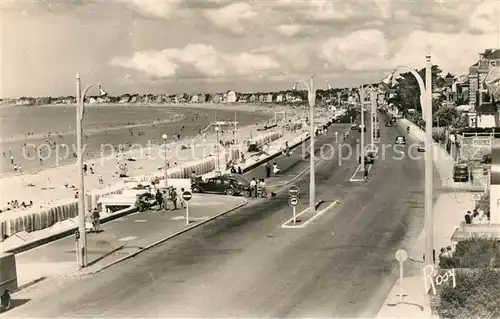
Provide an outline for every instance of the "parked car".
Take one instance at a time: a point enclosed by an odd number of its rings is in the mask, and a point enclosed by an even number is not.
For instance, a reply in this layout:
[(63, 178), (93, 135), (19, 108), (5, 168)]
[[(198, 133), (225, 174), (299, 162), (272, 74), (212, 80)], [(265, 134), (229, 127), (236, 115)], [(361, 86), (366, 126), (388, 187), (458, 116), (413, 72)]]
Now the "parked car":
[(358, 129), (358, 125), (354, 123), (352, 124), (351, 125), (350, 129), (353, 130), (357, 130)]
[[(454, 168), (453, 169), (453, 178), (454, 182), (468, 182), (469, 180), (469, 168), (467, 164), (455, 164)], [(472, 180), (472, 176), (470, 176), (471, 178)]]
[(193, 180), (191, 187), (193, 193), (201, 193), (224, 194), (234, 196), (239, 195), (250, 196), (250, 185), (248, 181), (243, 176), (235, 174), (228, 174), (211, 178), (210, 178), (205, 181), (201, 179), (197, 179)]
[(0, 313), (8, 310), (12, 307), (12, 302), (10, 294), (15, 292), (18, 288), (17, 274), (16, 265), (16, 259), (15, 254), (9, 253), (0, 253)]
[(395, 142), (395, 144), (405, 145), (406, 143), (405, 137), (403, 136), (397, 136)]
[(393, 125), (391, 121), (387, 121), (386, 123), (385, 121), (385, 126), (388, 127), (393, 127)]
[(420, 152), (424, 152), (426, 151), (425, 142), (421, 142), (418, 144), (417, 151)]

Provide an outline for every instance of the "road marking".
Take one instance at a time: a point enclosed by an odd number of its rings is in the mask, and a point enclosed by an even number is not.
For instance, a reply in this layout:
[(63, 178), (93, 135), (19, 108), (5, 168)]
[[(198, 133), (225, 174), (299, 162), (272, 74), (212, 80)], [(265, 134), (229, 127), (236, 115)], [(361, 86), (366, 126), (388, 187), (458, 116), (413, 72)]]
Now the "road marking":
[[(336, 200), (332, 202), (332, 203), (322, 210), (315, 213), (310, 219), (305, 222), (298, 225), (286, 225), (293, 222), (293, 217), (288, 220), (284, 223), (283, 223), (281, 227), (284, 228), (304, 228), (313, 221), (318, 218), (334, 206), (340, 203)], [(301, 215), (307, 212), (309, 212), (309, 208), (308, 208), (296, 215), (297, 218)]]
[(172, 220), (184, 220), (185, 218), (185, 216), (175, 216), (170, 219)]
[(127, 237), (125, 237), (123, 238), (117, 240), (121, 242), (129, 241), (133, 240), (137, 238), (136, 236), (131, 236)]
[(134, 222), (141, 223), (147, 222), (147, 220), (134, 220)]
[[(355, 177), (360, 170), (361, 166), (361, 164), (359, 164), (356, 169), (354, 173), (350, 179), (348, 180), (351, 182), (364, 181), (364, 179), (356, 179)], [(367, 169), (368, 173), (370, 173), (372, 166), (372, 164), (367, 164)]]

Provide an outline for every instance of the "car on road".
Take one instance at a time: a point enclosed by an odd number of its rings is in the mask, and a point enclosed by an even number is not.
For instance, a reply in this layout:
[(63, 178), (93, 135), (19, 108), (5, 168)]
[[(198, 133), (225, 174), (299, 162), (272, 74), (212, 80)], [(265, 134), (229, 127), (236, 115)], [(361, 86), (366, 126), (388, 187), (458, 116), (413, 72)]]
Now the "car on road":
[(385, 121), (385, 127), (393, 127), (393, 125), (391, 121), (387, 121), (386, 123)]
[(350, 129), (353, 130), (357, 130), (358, 129), (358, 125), (354, 123), (352, 124), (351, 125)]
[(10, 294), (15, 292), (18, 288), (17, 272), (16, 267), (16, 259), (15, 254), (9, 253), (0, 253), (0, 313), (8, 310), (12, 307), (12, 302)]
[(395, 144), (404, 145), (406, 144), (406, 141), (404, 136), (397, 136), (395, 140)]
[(203, 193), (220, 194), (224, 194), (232, 196), (243, 195), (249, 197), (250, 195), (250, 183), (243, 176), (235, 174), (228, 174), (220, 176), (206, 179), (208, 180), (198, 179), (193, 180), (191, 187), (193, 193)]
[[(453, 181), (456, 182), (467, 182), (469, 181), (469, 168), (467, 164), (465, 163), (460, 163), (455, 165), (453, 169)], [(470, 176), (471, 180), (473, 176)]]
[(418, 144), (417, 151), (420, 152), (424, 152), (426, 151), (425, 142), (421, 142)]
[[(357, 130), (358, 128), (358, 132), (361, 132), (361, 128), (362, 130), (361, 126), (362, 125), (358, 126)], [(367, 130), (366, 125), (364, 125), (363, 128), (364, 130), (362, 131), (366, 132)]]

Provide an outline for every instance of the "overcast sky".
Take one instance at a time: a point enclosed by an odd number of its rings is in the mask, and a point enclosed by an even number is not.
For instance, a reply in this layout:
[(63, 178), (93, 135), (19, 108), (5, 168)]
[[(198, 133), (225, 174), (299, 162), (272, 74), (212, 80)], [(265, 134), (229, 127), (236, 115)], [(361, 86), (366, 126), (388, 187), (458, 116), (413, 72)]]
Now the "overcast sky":
[(313, 71), (319, 88), (326, 88), (326, 79), (334, 88), (378, 81), (393, 67), (404, 64), (413, 67), (423, 67), (426, 51), (432, 52), (434, 63), (455, 74), (464, 74), (485, 48), (499, 48), (500, 1), (410, 0), (343, 1), (283, 0), (234, 1), (230, 0), (189, 0), (83, 1), (1, 0), (3, 4), (0, 18), (1, 38), (0, 97), (75, 95), (74, 76), (79, 71), (84, 84), (99, 83), (113, 96), (128, 92), (145, 93), (208, 92), (229, 90), (244, 91), (270, 91), (290, 88), (297, 79), (304, 79)]

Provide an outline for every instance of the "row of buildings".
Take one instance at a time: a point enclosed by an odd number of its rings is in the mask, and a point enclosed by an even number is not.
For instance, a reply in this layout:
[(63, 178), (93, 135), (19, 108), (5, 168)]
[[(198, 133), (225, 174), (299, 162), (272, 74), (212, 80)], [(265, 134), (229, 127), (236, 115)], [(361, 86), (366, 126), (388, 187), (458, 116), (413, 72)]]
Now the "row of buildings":
[[(106, 94), (99, 96), (87, 96), (85, 102), (89, 104), (142, 104), (146, 105), (163, 104), (215, 103), (298, 103), (307, 101), (307, 92), (304, 91), (292, 90), (264, 93), (240, 93), (231, 90), (225, 93), (210, 93), (190, 94), (186, 93), (172, 94), (124, 94), (120, 96), (111, 96)], [(10, 99), (0, 100), (0, 104), (25, 105), (69, 104), (75, 104), (75, 97), (71, 96), (54, 98), (50, 97), (41, 97), (37, 98), (27, 97), (22, 97), (18, 99)], [(335, 103), (340, 97), (340, 93), (342, 89), (331, 89), (329, 90), (318, 90), (317, 95), (317, 103)], [(342, 90), (348, 92), (347, 88)]]
[(478, 55), (478, 60), (469, 67), (469, 71), (466, 75), (459, 77), (453, 85), (453, 89), (454, 97), (458, 103), (468, 107), (467, 112), (470, 127), (500, 127), (500, 121), (500, 49), (488, 49)]

